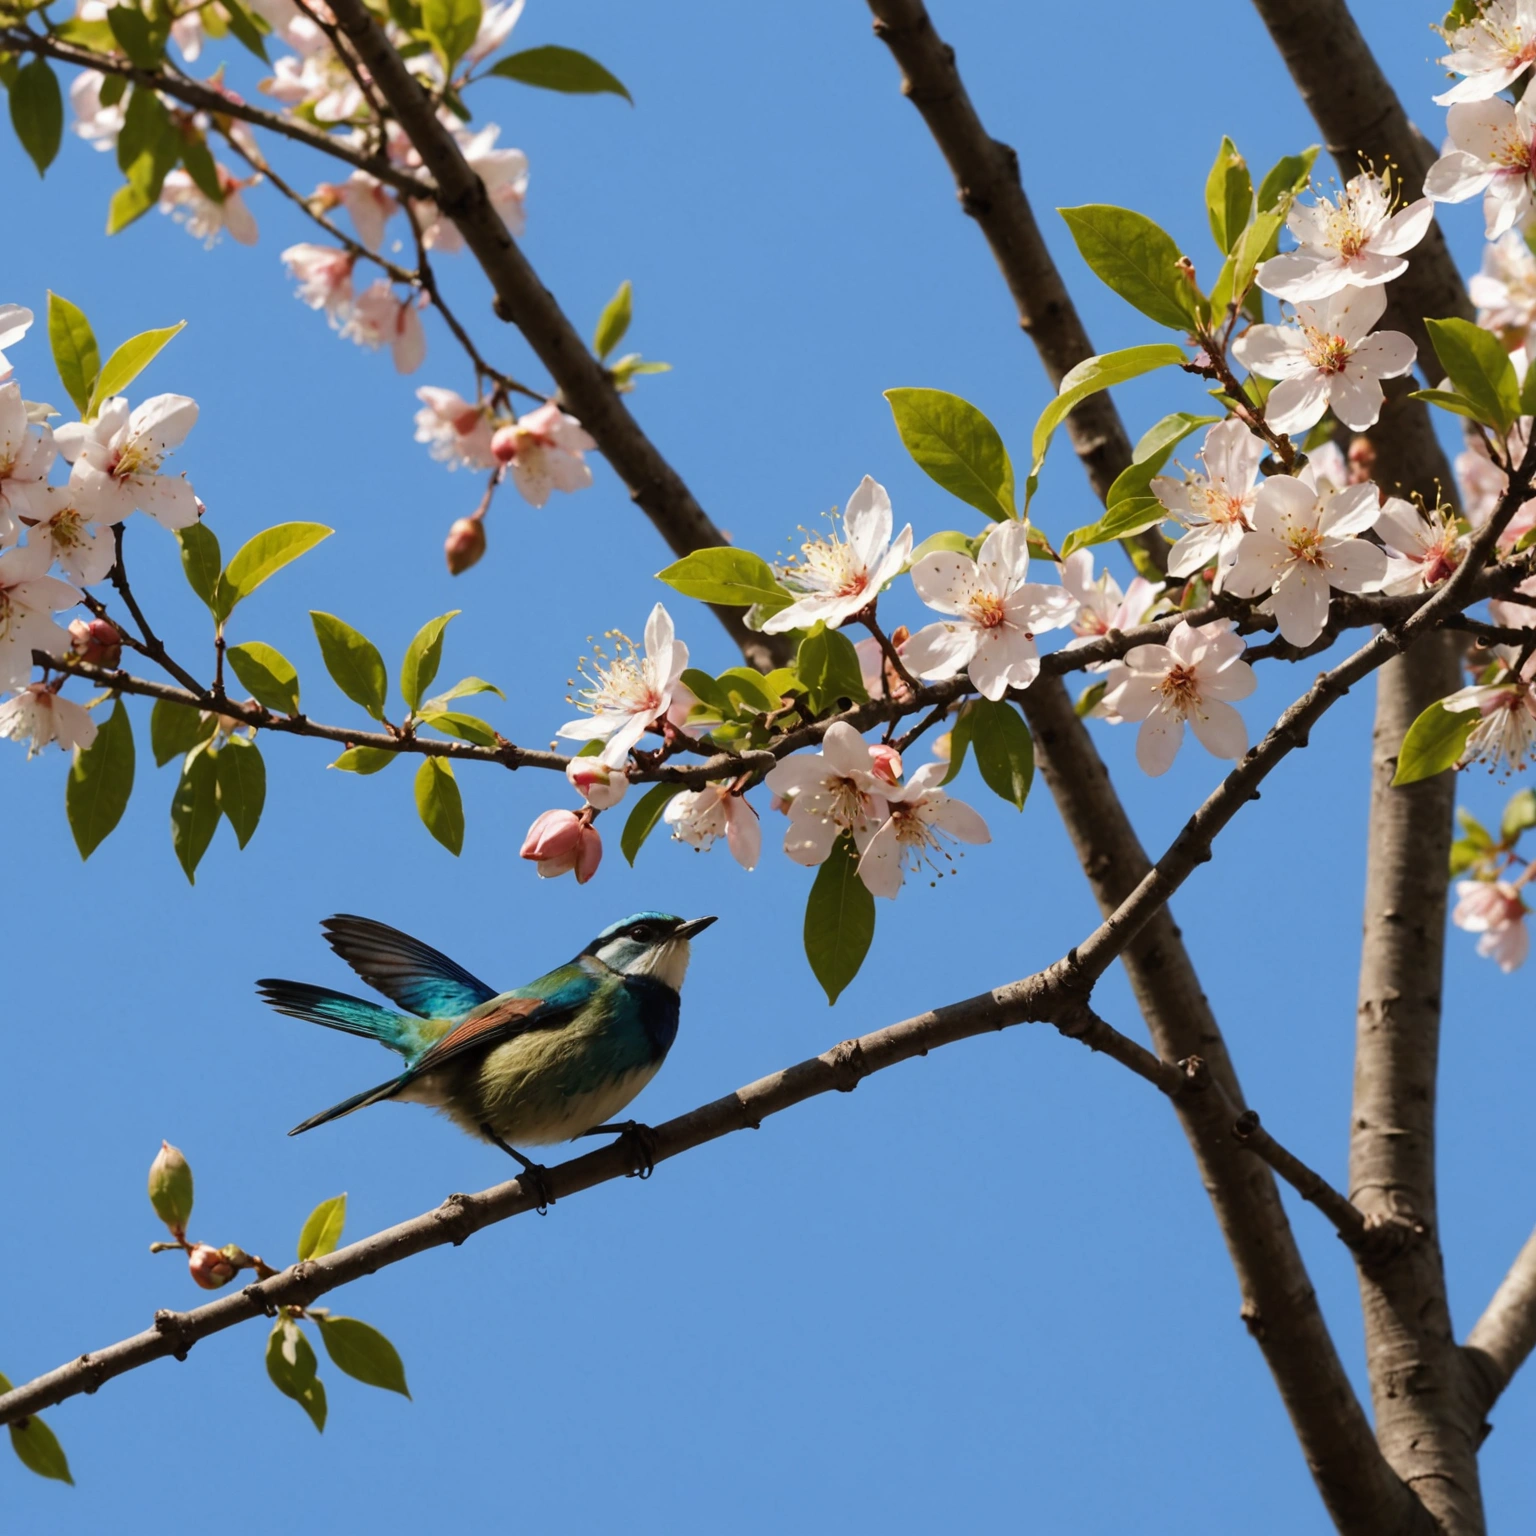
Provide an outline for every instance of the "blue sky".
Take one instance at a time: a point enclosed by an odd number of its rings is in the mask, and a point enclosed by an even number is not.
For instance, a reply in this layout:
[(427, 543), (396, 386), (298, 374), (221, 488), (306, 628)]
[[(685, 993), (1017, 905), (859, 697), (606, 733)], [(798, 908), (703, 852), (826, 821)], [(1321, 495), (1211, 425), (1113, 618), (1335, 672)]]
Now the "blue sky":
[[(265, 1379), (261, 1329), (248, 1325), (51, 1412), (79, 1482), (73, 1490), (0, 1469), (15, 1528), (42, 1533), (159, 1531), (167, 1519), (257, 1511), (384, 1531), (507, 1523), (570, 1535), (735, 1530), (1218, 1532), (1240, 1497), (1255, 1530), (1321, 1532), (1326, 1523), (1260, 1356), (1239, 1322), (1237, 1290), (1173, 1114), (1142, 1082), (1038, 1027), (951, 1048), (662, 1167), (379, 1274), (335, 1299), (398, 1342), (416, 1400), (371, 1391), (326, 1368), (332, 1418), (323, 1438)], [(186, 1149), (199, 1180), (195, 1235), (285, 1260), (311, 1206), (346, 1189), (353, 1237), (507, 1176), (506, 1160), (417, 1109), (383, 1107), (290, 1142), (288, 1125), (385, 1074), (377, 1050), (266, 1012), (250, 983), (269, 973), (347, 985), (316, 924), (332, 911), (360, 911), (411, 930), (504, 987), (527, 980), (636, 907), (721, 914), (697, 948), (678, 1046), (636, 1112), (660, 1120), (856, 1033), (1038, 968), (1087, 932), (1094, 909), (1043, 788), (1018, 816), (967, 773), (961, 789), (991, 820), (995, 843), (883, 908), (866, 971), (830, 1012), (799, 951), (806, 874), (773, 852), (754, 874), (655, 838), (630, 871), (615, 849), (593, 884), (539, 883), (515, 855), (524, 827), (565, 789), (532, 773), (463, 772), (467, 845), (455, 861), (415, 821), (405, 768), (363, 779), (327, 772), (321, 743), (273, 742), (266, 819), (243, 854), (222, 828), (192, 890), (173, 861), (166, 824), (174, 770), (155, 771), (140, 710), (138, 790), (120, 830), (82, 867), (63, 819), (64, 761), (0, 754), (13, 911), (1, 1140), (11, 1259), (0, 1271), (0, 1368), (18, 1381), (200, 1299), (174, 1257), (153, 1258), (143, 1174), (162, 1136)], [(637, 107), (487, 83), (474, 105), (532, 158), (527, 253), (584, 331), (622, 278), (635, 283), (633, 345), (676, 366), (632, 396), (638, 415), (722, 527), (770, 556), (872, 472), (918, 533), (977, 524), (906, 459), (880, 391), (899, 384), (954, 389), (986, 410), (1020, 458), (1048, 389), (993, 266), (862, 7), (791, 3), (766, 11), (681, 0), (643, 22), (615, 0), (531, 4), (516, 41), (586, 47), (626, 80)], [(262, 243), (207, 251), (157, 214), (108, 241), (112, 162), (72, 140), (46, 182), (0, 137), (9, 218), (1, 298), (40, 307), (50, 286), (86, 308), (104, 342), (185, 317), (189, 326), (140, 386), (195, 395), (203, 416), (180, 457), (227, 549), (273, 521), (315, 518), (338, 534), (242, 607), (231, 637), (272, 642), (297, 662), (312, 715), (357, 719), (321, 670), (306, 610), (335, 610), (397, 659), (422, 620), (457, 606), (443, 670), (485, 674), (509, 693), (489, 714), (511, 739), (542, 746), (567, 714), (565, 681), (591, 633), (642, 626), (666, 551), (604, 465), (593, 490), (536, 512), (503, 495), (484, 564), (455, 582), (442, 570), (441, 537), (478, 493), (410, 440), (415, 385), (469, 383), (440, 328), (416, 378), (338, 340), (292, 296), (276, 252), (309, 234), (268, 192), (253, 194)], [(1088, 277), (1051, 209), (1096, 200), (1140, 207), (1210, 263), (1200, 189), (1223, 132), (1261, 169), (1317, 137), (1252, 13), (1222, 0), (1193, 0), (1178, 17), (1112, 0), (1083, 39), (1072, 11), (951, 2), (935, 11), (989, 129), (1019, 149), (1026, 188), (1100, 349), (1154, 339), (1153, 327)], [(1174, 904), (1249, 1094), (1274, 1132), (1338, 1183), (1344, 1176), (1370, 711), (1365, 693), (1339, 707), (1231, 829)], [(1451, 936), (1442, 1089), (1442, 1219), (1457, 1327), (1464, 1334), (1536, 1217), (1526, 1086), (1534, 1068), (1526, 975), (1504, 978)], [(1192, 743), (1165, 780), (1140, 776), (1126, 731), (1095, 730), (1149, 847), (1160, 847), (1221, 773)], [(1355, 8), (1415, 118), (1438, 140), (1432, 14), (1374, 1)], [(210, 641), (166, 535), (137, 519), (130, 542), (135, 584), (176, 652), (206, 670)], [(1536, 1395), (1522, 1378), (1498, 1407), (1483, 1460), (1493, 1524), (1513, 1530), (1536, 1520), (1527, 1459)], [(1364, 1387), (1352, 1267), (1329, 1229), (1306, 1207), (1294, 1219), (1341, 1350)], [(541, 376), (464, 261), (443, 265), (463, 312), (504, 367)], [(1093, 519), (1094, 500), (1068, 452), (1057, 449), (1036, 508), (1052, 535)], [(1194, 383), (1160, 375), (1118, 393), (1133, 437), (1167, 410), (1200, 407)], [(1309, 678), (1272, 667), (1245, 712), (1255, 733)], [(734, 659), (707, 611), (672, 605), (702, 665)], [(39, 333), (12, 354), (28, 395), (62, 398)], [(1465, 270), (1479, 259), (1475, 211), (1443, 219)], [(1105, 1016), (1141, 1033), (1118, 974), (1102, 990)], [(1475, 778), (1463, 798), (1493, 816), (1507, 791)]]

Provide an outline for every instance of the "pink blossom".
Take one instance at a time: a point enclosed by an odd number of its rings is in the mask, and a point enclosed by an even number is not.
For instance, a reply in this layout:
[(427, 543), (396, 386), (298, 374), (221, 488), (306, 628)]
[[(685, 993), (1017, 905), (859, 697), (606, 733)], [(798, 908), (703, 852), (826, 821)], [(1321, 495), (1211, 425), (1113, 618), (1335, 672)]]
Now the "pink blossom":
[(598, 755), (576, 756), (571, 760), (566, 769), (567, 780), (594, 810), (607, 810), (620, 803), (627, 792), (629, 781), (624, 769), (604, 763)]
[(389, 280), (379, 279), (355, 299), (351, 313), (342, 329), (342, 335), (374, 350), (388, 342), (397, 371), (404, 374), (414, 371), (424, 359), (426, 342), (418, 311), (410, 298), (397, 299)]
[(575, 418), (562, 411), (554, 402), (549, 402), (515, 421), (499, 428), (491, 439), (490, 450), (497, 462), (508, 465), (519, 493), (534, 507), (544, 507), (552, 490), (572, 492), (591, 486), (593, 476), (582, 455), (597, 446)]
[(489, 413), (483, 405), (468, 401), (452, 390), (431, 386), (425, 386), (417, 390), (417, 397), (424, 405), (415, 415), (415, 440), (428, 445), (432, 457), (454, 469), (460, 464), (483, 469), (493, 468), (497, 462), (492, 450), (493, 427)]
[(1457, 904), (1452, 913), (1452, 922), (1463, 930), (1480, 934), (1476, 952), (1482, 957), (1493, 959), (1505, 973), (1513, 972), (1527, 958), (1529, 937), (1525, 922), (1527, 908), (1517, 887), (1502, 881), (1461, 880), (1457, 882)]
[(354, 258), (346, 251), (316, 244), (300, 243), (284, 249), (280, 258), (298, 284), (298, 297), (312, 309), (324, 309), (332, 326), (338, 329), (345, 318), (353, 299), (352, 277)]
[(543, 812), (531, 825), (520, 850), (520, 857), (536, 862), (540, 878), (550, 878), (574, 871), (578, 884), (585, 884), (595, 874), (602, 857), (601, 837), (594, 826), (569, 810), (556, 809)]

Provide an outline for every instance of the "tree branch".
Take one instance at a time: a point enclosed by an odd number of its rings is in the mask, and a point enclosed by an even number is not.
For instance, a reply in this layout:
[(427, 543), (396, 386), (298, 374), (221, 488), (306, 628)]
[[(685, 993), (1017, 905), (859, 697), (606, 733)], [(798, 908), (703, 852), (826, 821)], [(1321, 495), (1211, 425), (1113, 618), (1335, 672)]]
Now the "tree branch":
[(1528, 1238), (1467, 1339), (1464, 1351), (1476, 1383), (1477, 1401), (1483, 1414), (1488, 1412), (1536, 1346), (1536, 1231)]

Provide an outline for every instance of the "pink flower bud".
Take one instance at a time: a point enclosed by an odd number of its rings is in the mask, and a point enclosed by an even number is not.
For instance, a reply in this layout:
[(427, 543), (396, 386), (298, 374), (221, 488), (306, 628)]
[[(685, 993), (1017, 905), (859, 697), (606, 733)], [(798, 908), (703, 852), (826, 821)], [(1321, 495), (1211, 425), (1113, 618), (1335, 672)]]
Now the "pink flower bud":
[(538, 875), (543, 878), (551, 878), (574, 871), (579, 883), (585, 884), (597, 870), (602, 854), (600, 833), (575, 813), (567, 810), (550, 810), (541, 814), (531, 826), (520, 851), (520, 857), (536, 862)]
[(201, 1289), (214, 1290), (222, 1287), (235, 1277), (238, 1271), (236, 1264), (220, 1250), (206, 1244), (195, 1244), (188, 1255), (188, 1268), (192, 1279)]
[(459, 519), (452, 524), (444, 546), (444, 552), (450, 574), (459, 575), (477, 563), (484, 555), (487, 543), (483, 520), (467, 517)]
[(578, 884), (586, 884), (595, 874), (602, 859), (602, 844), (601, 837), (594, 825), (588, 825), (583, 828), (581, 841), (577, 850), (574, 870)]
[(87, 663), (115, 669), (121, 658), (122, 637), (118, 630), (107, 620), (96, 618), (91, 620), (76, 619), (69, 624), (72, 651)]
[(520, 432), (516, 423), (509, 423), (497, 429), (492, 438), (491, 451), (499, 464), (509, 464), (515, 460), (521, 446), (524, 434)]
[(566, 771), (567, 779), (589, 805), (598, 810), (608, 809), (618, 804), (627, 792), (629, 780), (622, 770), (608, 767), (595, 756), (573, 758)]
[(870, 771), (877, 778), (893, 786), (900, 782), (903, 770), (901, 755), (894, 748), (883, 744), (870, 746), (871, 763)]

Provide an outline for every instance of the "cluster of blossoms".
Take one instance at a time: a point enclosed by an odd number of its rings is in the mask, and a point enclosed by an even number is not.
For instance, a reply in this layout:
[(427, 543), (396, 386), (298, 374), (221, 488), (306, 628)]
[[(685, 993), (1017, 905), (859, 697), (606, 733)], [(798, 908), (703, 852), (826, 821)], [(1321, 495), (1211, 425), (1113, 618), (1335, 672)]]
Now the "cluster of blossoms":
[[(127, 400), (116, 396), (101, 403), (91, 420), (50, 428), (47, 408), (24, 399), (11, 367), (0, 352), (0, 692), (12, 695), (0, 704), (0, 737), (29, 742), (29, 755), (54, 741), (62, 748), (90, 746), (97, 730), (88, 708), (61, 696), (62, 676), (53, 682), (30, 682), (33, 650), (115, 666), (120, 652), (120, 635), (105, 619), (75, 619), (65, 631), (52, 617), (83, 602), (81, 589), (105, 579), (116, 561), (112, 527), (139, 509), (170, 530), (185, 527), (198, 518), (201, 506), (186, 479), (161, 472), (167, 456), (182, 442), (197, 419), (197, 404), (183, 396), (162, 393), (131, 409)], [(0, 346), (11, 346), (27, 334), (33, 313), (17, 305), (0, 305)], [(49, 479), (60, 461), (69, 469), (63, 485)]]

